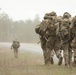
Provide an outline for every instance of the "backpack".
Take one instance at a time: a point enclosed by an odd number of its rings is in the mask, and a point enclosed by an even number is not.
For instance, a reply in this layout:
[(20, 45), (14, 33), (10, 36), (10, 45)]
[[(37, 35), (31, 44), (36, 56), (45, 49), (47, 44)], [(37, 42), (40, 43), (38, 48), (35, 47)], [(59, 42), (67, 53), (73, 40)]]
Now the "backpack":
[(12, 47), (15, 48), (19, 48), (20, 47), (20, 43), (17, 41), (13, 41)]
[(49, 20), (47, 19), (48, 20), (43, 20), (40, 25), (40, 30), (39, 28), (40, 31), (40, 35), (44, 35), (46, 32), (47, 28), (49, 24)]

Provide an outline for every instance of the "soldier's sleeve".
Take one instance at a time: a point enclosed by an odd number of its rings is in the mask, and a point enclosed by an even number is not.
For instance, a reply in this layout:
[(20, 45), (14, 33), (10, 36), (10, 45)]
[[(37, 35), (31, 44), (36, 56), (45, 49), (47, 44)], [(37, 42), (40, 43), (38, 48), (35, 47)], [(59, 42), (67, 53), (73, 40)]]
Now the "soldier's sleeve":
[(35, 30), (36, 33), (39, 34), (39, 31), (40, 25), (36, 25)]

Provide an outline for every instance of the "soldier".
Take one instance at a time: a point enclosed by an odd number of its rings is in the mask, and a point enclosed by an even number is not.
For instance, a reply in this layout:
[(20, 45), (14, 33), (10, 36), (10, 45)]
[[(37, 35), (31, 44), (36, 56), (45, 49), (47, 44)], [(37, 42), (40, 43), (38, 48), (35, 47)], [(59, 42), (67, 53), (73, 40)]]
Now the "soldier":
[(65, 62), (65, 66), (71, 66), (72, 56), (72, 51), (70, 43), (71, 38), (70, 40), (70, 31), (71, 19), (71, 15), (67, 12), (66, 11), (63, 15), (63, 17), (61, 27), (61, 35), (60, 33), (61, 37), (60, 35), (62, 42), (61, 41), (63, 52)]
[(70, 61), (69, 55), (71, 55), (69, 53), (71, 49), (70, 48), (70, 42), (69, 44), (70, 36), (70, 30), (69, 19), (65, 19), (67, 18), (63, 19), (61, 26), (61, 34), (60, 35), (61, 39), (61, 43), (63, 51), (64, 58), (65, 62), (65, 66), (69, 66), (70, 65), (69, 61)]
[(50, 60), (52, 65), (53, 59), (52, 57), (50, 58), (52, 50), (54, 50), (54, 52), (55, 52), (57, 57), (59, 60), (58, 65), (61, 65), (62, 63), (62, 56), (59, 50), (60, 48), (61, 41), (59, 36), (58, 35), (57, 31), (59, 26), (59, 22), (57, 22), (57, 16), (55, 12), (54, 11), (50, 13), (46, 16), (49, 18), (48, 24), (49, 23), (47, 26), (45, 37), (47, 41), (46, 42), (46, 57), (45, 61), (46, 59), (46, 64), (50, 64)]
[(71, 40), (72, 40), (71, 44), (72, 48), (74, 51), (74, 61), (73, 66), (75, 66), (76, 68), (76, 15), (74, 18), (73, 16), (71, 27)]
[[(65, 66), (71, 66), (71, 62), (72, 62), (72, 48), (71, 48), (70, 25), (71, 25), (72, 17), (71, 17), (70, 13), (66, 12), (63, 14), (63, 21), (64, 21), (64, 24), (63, 25), (65, 25), (64, 31), (65, 31), (65, 28), (67, 29), (66, 32), (68, 31), (69, 34), (68, 35), (69, 35), (68, 38), (66, 39), (67, 40), (67, 43), (65, 44), (65, 47), (64, 47), (64, 58), (65, 58)], [(65, 50), (66, 49), (65, 47), (68, 47), (67, 49), (69, 50)], [(69, 31), (68, 30), (69, 30)], [(68, 40), (67, 39), (68, 39)], [(67, 56), (67, 57), (66, 57)]]
[[(49, 27), (50, 21), (50, 19), (53, 20), (53, 17), (49, 16), (50, 14), (48, 12), (46, 15), (45, 13), (44, 19), (40, 24), (36, 26), (35, 31), (38, 35), (39, 33), (39, 37), (41, 42), (41, 48), (43, 49), (43, 53), (45, 64), (47, 64), (47, 58), (48, 56), (46, 50), (46, 43), (47, 39), (46, 32), (47, 27)], [(51, 61), (52, 56), (53, 57), (53, 53), (50, 52), (51, 56), (50, 54), (50, 62), (51, 64), (55, 63), (53, 61), (53, 59)], [(53, 15), (53, 14), (52, 13), (52, 15)], [(52, 22), (52, 21), (51, 20), (51, 22)]]
[(16, 39), (15, 42), (14, 40), (11, 46), (11, 50), (13, 47), (14, 51), (14, 57), (17, 58), (18, 58), (18, 49), (20, 46), (20, 41), (19, 43)]

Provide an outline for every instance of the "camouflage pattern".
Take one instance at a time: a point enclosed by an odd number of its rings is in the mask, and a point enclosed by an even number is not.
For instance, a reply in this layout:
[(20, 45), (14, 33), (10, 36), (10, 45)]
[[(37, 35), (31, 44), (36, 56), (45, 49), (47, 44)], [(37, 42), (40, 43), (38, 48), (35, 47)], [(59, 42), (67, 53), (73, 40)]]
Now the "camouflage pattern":
[(19, 43), (16, 39), (16, 41), (13, 41), (11, 48), (12, 49), (13, 47), (14, 51), (14, 57), (17, 58), (18, 58), (18, 49), (20, 46), (20, 41)]
[(48, 21), (46, 18), (45, 20), (43, 20), (40, 24), (35, 27), (35, 32), (41, 36), (45, 36), (44, 35), (46, 31), (47, 26), (45, 25), (49, 22)]
[(47, 13), (44, 15), (44, 19), (40, 24), (36, 26), (35, 31), (38, 35), (39, 33), (40, 38), (39, 36), (41, 43), (41, 48), (43, 49), (43, 53), (45, 64), (52, 64), (54, 63), (53, 58), (54, 54), (53, 51), (54, 51), (56, 55), (59, 60), (58, 65), (61, 65), (62, 63), (62, 59), (63, 59), (61, 54), (60, 49), (63, 50), (63, 55), (65, 62), (65, 66), (69, 66), (72, 64), (70, 64), (72, 61), (72, 50), (74, 50), (74, 63), (76, 63), (76, 37), (75, 39), (76, 31), (76, 27), (75, 29), (76, 21), (76, 17), (75, 17), (72, 19), (71, 15), (67, 12), (64, 13), (63, 16), (57, 16), (56, 12), (52, 11), (54, 12)]
[(43, 51), (43, 55), (45, 64), (46, 64), (46, 59), (45, 61), (46, 57), (46, 41), (45, 34), (47, 26), (46, 26), (48, 22), (47, 18), (46, 20), (45, 18), (40, 24), (35, 27), (35, 31), (38, 35), (39, 34), (40, 41), (41, 43), (41, 47)]
[[(58, 65), (61, 65), (62, 64), (62, 56), (59, 50), (60, 48), (61, 41), (58, 35), (57, 35), (57, 30), (58, 30), (59, 23), (57, 23), (57, 16), (56, 15), (51, 15), (52, 19), (49, 19), (50, 21), (49, 21), (50, 23), (49, 23), (49, 26), (47, 25), (48, 26), (46, 30), (46, 34), (45, 34), (46, 36), (45, 37), (48, 40), (46, 41), (46, 55), (47, 56), (45, 60), (46, 60), (46, 64), (49, 64), (51, 60), (53, 60), (53, 58), (52, 57), (50, 58), (52, 50), (54, 50), (58, 59), (59, 59)], [(53, 14), (53, 12), (52, 13)], [(51, 13), (50, 14), (51, 14)], [(52, 63), (51, 64), (52, 64)]]
[[(44, 20), (40, 24), (36, 26), (35, 31), (37, 34), (39, 34), (39, 37), (41, 42), (41, 47), (43, 51), (44, 60), (45, 64), (47, 64), (47, 57), (49, 56), (47, 55), (47, 50), (46, 50), (46, 42), (48, 37), (47, 35), (47, 32), (46, 33), (47, 29), (49, 28), (51, 23), (54, 23), (52, 21), (50, 21), (50, 17), (47, 15), (47, 16), (45, 15), (45, 17)], [(51, 54), (51, 52), (50, 53)], [(50, 55), (50, 56), (52, 56)], [(52, 18), (52, 17), (51, 17)], [(53, 20), (53, 19), (52, 19)], [(51, 57), (50, 58), (51, 58)]]
[(74, 17), (73, 17), (72, 22), (71, 26), (72, 24), (71, 29), (71, 37), (72, 41), (71, 44), (72, 48), (74, 51), (74, 61), (73, 65), (76, 66), (76, 16)]
[(69, 19), (71, 17), (70, 13), (66, 12), (63, 14), (63, 20), (65, 18)]
[(43, 51), (44, 62), (46, 65), (46, 60), (45, 62), (46, 56), (46, 39), (43, 37), (41, 36), (39, 37), (41, 42), (41, 47)]
[(65, 64), (65, 66), (70, 66), (71, 57), (70, 56), (71, 51), (70, 44), (69, 39), (70, 41), (70, 25), (69, 21), (70, 23), (69, 19), (65, 18), (62, 20), (61, 29), (61, 35), (60, 33), (61, 37), (60, 35), (61, 39), (62, 42), (61, 43), (63, 51), (64, 58)]

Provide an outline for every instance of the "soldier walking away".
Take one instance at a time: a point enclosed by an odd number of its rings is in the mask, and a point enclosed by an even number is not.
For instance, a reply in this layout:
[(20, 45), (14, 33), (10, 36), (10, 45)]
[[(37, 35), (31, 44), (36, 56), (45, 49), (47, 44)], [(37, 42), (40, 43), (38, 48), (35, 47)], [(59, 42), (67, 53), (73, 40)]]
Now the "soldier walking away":
[(60, 47), (60, 43), (61, 43), (59, 38), (56, 33), (57, 28), (56, 30), (57, 26), (57, 25), (54, 24), (57, 22), (57, 17), (56, 19), (57, 16), (55, 12), (53, 12), (45, 14), (44, 19), (40, 24), (41, 25), (37, 25), (35, 29), (35, 31), (38, 35), (39, 33), (41, 44), (41, 46), (43, 50), (43, 53), (45, 64), (53, 64), (54, 63), (53, 58), (51, 52), (52, 54), (52, 50), (54, 50), (58, 59), (59, 59), (58, 65), (61, 65), (62, 63), (62, 56), (60, 52), (59, 51)]
[(11, 46), (11, 50), (13, 47), (14, 53), (14, 57), (17, 58), (18, 58), (18, 49), (20, 46), (20, 42), (16, 40), (14, 41), (13, 42)]
[(47, 15), (46, 17), (50, 18), (48, 22), (49, 24), (47, 26), (46, 35), (45, 33), (46, 36), (45, 37), (47, 41), (46, 42), (46, 64), (49, 64), (51, 60), (51, 65), (53, 61), (52, 58), (53, 60), (52, 56), (50, 59), (51, 54), (50, 54), (53, 49), (56, 55), (59, 60), (58, 65), (60, 66), (62, 63), (62, 59), (63, 59), (61, 54), (60, 51), (60, 47), (61, 41), (59, 37), (58, 32), (59, 23), (57, 21), (57, 17), (56, 12), (52, 12), (48, 14), (51, 16), (49, 16)]

